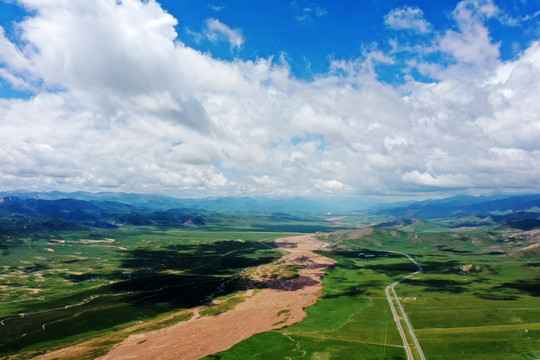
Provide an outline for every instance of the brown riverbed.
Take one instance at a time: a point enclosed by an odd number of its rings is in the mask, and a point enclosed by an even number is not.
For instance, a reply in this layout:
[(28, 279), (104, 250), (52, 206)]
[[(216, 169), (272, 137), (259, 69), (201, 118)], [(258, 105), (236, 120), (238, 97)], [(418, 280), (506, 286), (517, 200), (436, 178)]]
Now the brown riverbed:
[(200, 317), (198, 313), (190, 320), (154, 331), (132, 335), (122, 342), (106, 355), (97, 359), (101, 360), (148, 359), (192, 360), (199, 359), (207, 355), (228, 349), (235, 344), (257, 333), (288, 326), (302, 320), (306, 315), (303, 308), (313, 304), (322, 293), (321, 278), (324, 270), (335, 262), (331, 259), (317, 254), (312, 251), (321, 248), (326, 244), (308, 235), (301, 235), (276, 240), (277, 245), (289, 253), (283, 257), (285, 264), (295, 264), (305, 266), (299, 273), (299, 278), (273, 282), (270, 287), (257, 291), (250, 290), (244, 295), (248, 298), (231, 310), (215, 316)]

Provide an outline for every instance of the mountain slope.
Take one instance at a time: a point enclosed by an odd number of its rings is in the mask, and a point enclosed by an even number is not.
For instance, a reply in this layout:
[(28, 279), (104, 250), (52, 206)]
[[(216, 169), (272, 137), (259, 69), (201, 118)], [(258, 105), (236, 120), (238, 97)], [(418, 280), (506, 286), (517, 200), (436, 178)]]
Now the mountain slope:
[(189, 223), (200, 225), (205, 224), (210, 213), (201, 210), (183, 209), (172, 209), (164, 211), (151, 210), (117, 202), (105, 201), (88, 201), (72, 199), (47, 200), (35, 199), (22, 199), (13, 196), (0, 199), (0, 217), (7, 218), (37, 218), (60, 219), (77, 224), (104, 228), (122, 225), (160, 225), (165, 226)]
[(469, 216), (480, 215), (488, 216), (494, 213), (499, 213), (523, 211), (536, 212), (540, 211), (540, 194), (534, 194), (532, 195), (504, 196), (499, 195), (490, 197), (484, 197), (462, 196), (436, 200), (427, 200), (401, 206), (372, 210), (371, 213), (380, 216), (387, 216), (400, 219), (405, 218), (439, 219), (450, 218), (457, 218)]

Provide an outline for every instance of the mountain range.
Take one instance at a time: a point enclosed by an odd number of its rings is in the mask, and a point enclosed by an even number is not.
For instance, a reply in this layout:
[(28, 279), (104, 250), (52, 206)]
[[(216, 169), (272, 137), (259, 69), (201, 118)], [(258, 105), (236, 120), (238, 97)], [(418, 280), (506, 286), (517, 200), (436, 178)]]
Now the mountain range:
[[(0, 198), (14, 196), (23, 199), (34, 199), (49, 200), (70, 199), (92, 201), (108, 201), (126, 204), (153, 210), (166, 210), (174, 208), (181, 208), (204, 209), (209, 211), (230, 212), (277, 211), (287, 210), (294, 212), (320, 212), (329, 210), (329, 201), (315, 201), (299, 197), (285, 198), (245, 197), (227, 197), (191, 198), (181, 199), (163, 195), (151, 194), (143, 194), (116, 192), (102, 192), (94, 193), (81, 191), (68, 193), (55, 191), (49, 192), (32, 192), (24, 190), (0, 192)], [(332, 208), (344, 208), (338, 204), (335, 204)], [(354, 203), (346, 206), (356, 209)]]
[(399, 219), (408, 218), (437, 219), (460, 218), (470, 216), (479, 216), (502, 215), (518, 212), (540, 212), (540, 194), (528, 194), (526, 195), (512, 195), (474, 196), (459, 196), (442, 199), (420, 201), (404, 205), (394, 206), (388, 205), (384, 208), (371, 209), (368, 213)]
[[(300, 198), (279, 199), (269, 198), (232, 197), (194, 199), (179, 199), (166, 196), (128, 193), (101, 193), (75, 192), (71, 193), (14, 191), (15, 192), (0, 192), (0, 218), (37, 219), (60, 219), (66, 222), (80, 226), (111, 228), (125, 225), (142, 226), (171, 226), (237, 223), (248, 219), (260, 222), (263, 218), (267, 220), (285, 222), (322, 220), (329, 213), (325, 211), (333, 206), (329, 200), (322, 201)], [(461, 219), (456, 226), (474, 226), (492, 224), (500, 224), (523, 229), (530, 229), (540, 226), (540, 194), (523, 195), (459, 196), (443, 199), (419, 201), (410, 203), (391, 204), (347, 213), (362, 216), (383, 219), (380, 225), (393, 226), (407, 226), (411, 219), (440, 220)], [(68, 223), (42, 223), (48, 226), (69, 227)], [(469, 218), (474, 218), (469, 225)], [(352, 202), (346, 206), (354, 206)]]

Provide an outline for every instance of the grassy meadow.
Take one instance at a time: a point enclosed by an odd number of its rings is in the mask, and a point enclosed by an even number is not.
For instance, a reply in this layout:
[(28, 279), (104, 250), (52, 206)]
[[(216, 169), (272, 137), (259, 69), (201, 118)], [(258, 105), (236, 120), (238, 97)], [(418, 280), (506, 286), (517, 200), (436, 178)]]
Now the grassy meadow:
[[(396, 286), (396, 290), (410, 319), (427, 359), (540, 359), (540, 285), (539, 274), (540, 257), (532, 234), (515, 230), (489, 230), (453, 231), (423, 223), (422, 231), (403, 231), (381, 228), (338, 231), (317, 236), (330, 245), (321, 253), (338, 261), (326, 273), (323, 283), (324, 295), (315, 305), (306, 308), (307, 317), (299, 323), (279, 330), (258, 334), (222, 352), (208, 356), (204, 359), (405, 359), (405, 353), (384, 293), (385, 286), (418, 269), (405, 256), (387, 251), (407, 252), (423, 266), (423, 272)], [(291, 234), (283, 232), (256, 232), (253, 228), (189, 230), (130, 227), (121, 229), (68, 231), (22, 236), (0, 255), (0, 358), (29, 359), (52, 349), (83, 342), (95, 343), (77, 359), (91, 359), (103, 353), (134, 331), (146, 331), (189, 319), (193, 314), (184, 310), (205, 304), (201, 316), (213, 316), (233, 308), (244, 300), (243, 291), (250, 285), (241, 273), (279, 258), (273, 239)], [(283, 268), (279, 276), (293, 277), (298, 268)]]
[[(48, 349), (81, 341), (174, 312), (208, 303), (215, 297), (233, 293), (246, 287), (245, 280), (238, 274), (245, 269), (274, 261), (282, 255), (274, 248), (272, 239), (287, 234), (281, 233), (194, 231), (124, 229), (126, 230), (94, 230), (90, 232), (62, 232), (42, 238), (21, 239), (23, 245), (10, 248), (8, 253), (3, 255), (0, 270), (0, 357), (18, 353), (29, 358)], [(227, 303), (230, 307), (237, 297)], [(165, 325), (174, 320), (168, 319)]]
[(467, 233), (435, 232), (413, 233), (384, 229), (365, 229), (353, 232), (338, 232), (323, 237), (334, 245), (324, 254), (338, 260), (337, 264), (328, 271), (323, 283), (325, 294), (316, 304), (306, 309), (308, 315), (302, 322), (280, 330), (259, 334), (238, 344), (226, 351), (209, 356), (205, 359), (392, 359), (406, 359), (405, 353), (384, 294), (384, 287), (409, 273), (416, 271), (416, 267), (402, 255), (384, 252), (388, 250), (408, 253), (422, 265), (425, 271), (396, 286), (396, 290), (410, 319), (427, 359), (536, 359), (540, 357), (540, 315), (538, 255), (519, 248), (520, 241), (527, 241), (527, 236), (519, 237), (519, 233), (475, 231)]

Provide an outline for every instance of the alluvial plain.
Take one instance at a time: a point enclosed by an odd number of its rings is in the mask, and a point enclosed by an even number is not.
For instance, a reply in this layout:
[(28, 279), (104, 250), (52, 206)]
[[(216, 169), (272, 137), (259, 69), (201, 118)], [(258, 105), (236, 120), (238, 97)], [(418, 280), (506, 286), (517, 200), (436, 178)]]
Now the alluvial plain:
[[(405, 359), (405, 353), (384, 293), (385, 286), (418, 269), (404, 256), (390, 251), (407, 253), (422, 265), (423, 272), (397, 285), (396, 289), (427, 359), (534, 359), (540, 357), (540, 327), (538, 230), (522, 231), (514, 229), (454, 229), (422, 223), (422, 230), (407, 225), (407, 231), (369, 227), (357, 230), (341, 230), (316, 236), (329, 245), (319, 253), (335, 260), (335, 264), (325, 271), (322, 297), (313, 305), (306, 308), (307, 316), (299, 323), (253, 336), (222, 352), (207, 356), (206, 359), (277, 359), (281, 358), (334, 359)], [(283, 256), (283, 251), (277, 249), (274, 239), (288, 234), (250, 231), (187, 230), (131, 227), (119, 229), (100, 229), (58, 232), (21, 237), (2, 254), (0, 313), (0, 355), (12, 359), (35, 358), (50, 350), (80, 344), (62, 359), (92, 359), (107, 352), (131, 334), (160, 328), (191, 319), (193, 314), (189, 309), (207, 304), (198, 315), (212, 317), (235, 308), (245, 300), (244, 289), (255, 286), (264, 287), (267, 281), (295, 276), (302, 266), (267, 267)], [(272, 273), (254, 280), (261, 266)], [(287, 317), (286, 309), (275, 315)]]

